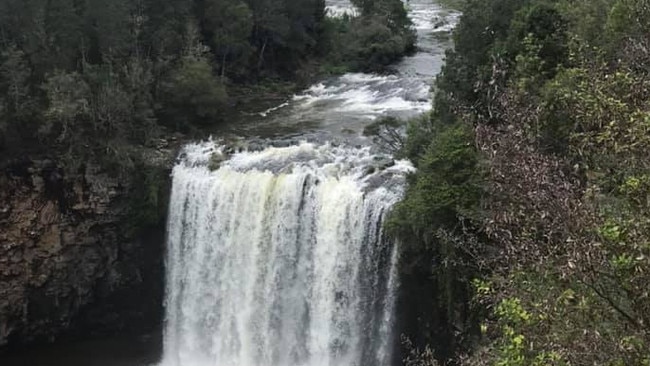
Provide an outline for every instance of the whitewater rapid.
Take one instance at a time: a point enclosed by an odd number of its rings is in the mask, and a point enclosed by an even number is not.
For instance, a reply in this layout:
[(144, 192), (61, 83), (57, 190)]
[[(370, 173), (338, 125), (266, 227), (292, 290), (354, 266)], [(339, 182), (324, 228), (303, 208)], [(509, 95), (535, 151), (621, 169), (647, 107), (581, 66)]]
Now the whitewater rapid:
[[(363, 134), (364, 128), (381, 117), (390, 116), (407, 119), (430, 111), (432, 103), (432, 83), (444, 64), (445, 51), (452, 46), (449, 34), (458, 22), (460, 14), (442, 7), (433, 0), (410, 0), (406, 5), (418, 38), (416, 52), (403, 58), (399, 63), (392, 65), (386, 74), (351, 73), (325, 78), (298, 93), (283, 100), (275, 100), (257, 110), (253, 108), (242, 112), (242, 119), (221, 125), (216, 133), (220, 136), (271, 139), (295, 138), (313, 141), (336, 141), (354, 144), (368, 144), (367, 138)], [(355, 15), (356, 11), (348, 0), (326, 0), (328, 16)]]
[(223, 154), (213, 142), (188, 145), (174, 170), (168, 229), (166, 324), (164, 335), (164, 366), (337, 366), (388, 365), (391, 357), (393, 309), (397, 281), (395, 268), (397, 257), (396, 246), (383, 233), (382, 224), (389, 210), (402, 197), (406, 174), (414, 169), (407, 161), (395, 161), (373, 154), (369, 148), (349, 148), (305, 143), (283, 148), (268, 148), (262, 151), (235, 153), (212, 172), (209, 168), (211, 156)]

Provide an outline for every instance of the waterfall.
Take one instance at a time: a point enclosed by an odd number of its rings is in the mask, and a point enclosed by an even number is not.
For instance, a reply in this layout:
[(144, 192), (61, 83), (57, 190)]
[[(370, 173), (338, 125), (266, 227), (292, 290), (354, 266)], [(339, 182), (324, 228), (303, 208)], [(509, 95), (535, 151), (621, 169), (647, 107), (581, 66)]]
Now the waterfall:
[(163, 366), (350, 366), (389, 365), (391, 356), (393, 307), (397, 282), (396, 273), (397, 249), (382, 231), (382, 223), (388, 211), (402, 197), (406, 173), (414, 168), (406, 161), (386, 162), (386, 158), (372, 154), (370, 148), (352, 148), (304, 143), (294, 146), (233, 154), (214, 171), (208, 168), (212, 156), (222, 154), (213, 142), (187, 145), (173, 172), (173, 184), (168, 223), (166, 317)]

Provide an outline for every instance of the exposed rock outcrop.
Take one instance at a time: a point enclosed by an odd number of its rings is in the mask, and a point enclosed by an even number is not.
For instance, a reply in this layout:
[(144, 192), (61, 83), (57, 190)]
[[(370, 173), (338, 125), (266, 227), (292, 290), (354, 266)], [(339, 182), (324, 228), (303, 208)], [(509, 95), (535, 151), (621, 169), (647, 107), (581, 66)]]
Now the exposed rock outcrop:
[[(75, 173), (66, 172), (55, 162), (47, 160), (36, 161), (26, 159), (7, 163), (0, 169), (0, 348), (36, 342), (48, 342), (65, 337), (86, 336), (153, 329), (160, 324), (162, 312), (164, 235), (164, 217), (135, 230), (130, 220), (132, 179), (126, 182), (108, 175), (92, 166), (85, 166)], [(165, 188), (158, 187), (160, 197), (166, 197)]]

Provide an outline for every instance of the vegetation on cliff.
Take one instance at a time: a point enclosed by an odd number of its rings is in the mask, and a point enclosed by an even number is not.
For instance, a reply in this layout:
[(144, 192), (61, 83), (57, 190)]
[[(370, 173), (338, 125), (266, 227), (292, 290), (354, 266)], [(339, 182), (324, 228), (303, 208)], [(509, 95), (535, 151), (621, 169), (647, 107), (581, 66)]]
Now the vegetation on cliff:
[[(430, 277), (430, 306), (418, 312), (411, 349), (430, 345), (440, 363), (470, 365), (650, 365), (650, 213), (650, 166), (647, 154), (650, 149), (650, 67), (650, 7), (645, 0), (568, 1), (564, 0), (467, 0), (454, 38), (456, 44), (438, 81), (432, 118), (412, 123), (404, 151), (419, 167), (404, 202), (398, 207), (392, 220), (394, 230), (405, 242), (402, 271)], [(407, 354), (411, 365), (434, 364), (429, 352)]]

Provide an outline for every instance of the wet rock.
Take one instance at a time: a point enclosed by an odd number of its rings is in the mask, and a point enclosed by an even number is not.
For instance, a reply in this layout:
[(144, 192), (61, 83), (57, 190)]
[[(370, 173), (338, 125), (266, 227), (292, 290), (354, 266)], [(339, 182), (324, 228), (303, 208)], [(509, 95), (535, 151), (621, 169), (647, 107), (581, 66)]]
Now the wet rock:
[(375, 173), (377, 169), (375, 166), (369, 166), (368, 168), (367, 166), (364, 172), (364, 175), (370, 175)]
[[(229, 157), (229, 153), (224, 153), (217, 151), (212, 154), (208, 163), (208, 168), (212, 171), (218, 170), (223, 162), (227, 160)], [(231, 151), (233, 150), (224, 149), (227, 151)]]
[(294, 144), (293, 141), (289, 140), (278, 140), (274, 142), (273, 141), (273, 146), (277, 148), (285, 148), (293, 145)]
[(253, 152), (257, 152), (262, 151), (266, 148), (267, 144), (257, 141), (250, 141), (248, 144), (248, 151)]
[(445, 21), (443, 20), (439, 20), (434, 23), (433, 28), (435, 30), (443, 27), (447, 25)]
[(382, 156), (376, 156), (373, 160), (373, 166), (375, 166), (378, 170), (382, 170), (386, 169), (395, 165), (395, 161), (391, 158)]

